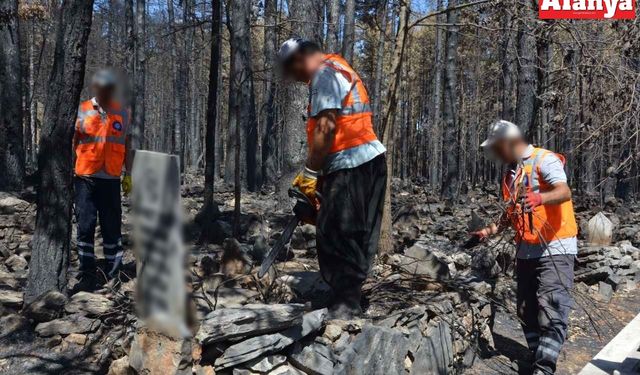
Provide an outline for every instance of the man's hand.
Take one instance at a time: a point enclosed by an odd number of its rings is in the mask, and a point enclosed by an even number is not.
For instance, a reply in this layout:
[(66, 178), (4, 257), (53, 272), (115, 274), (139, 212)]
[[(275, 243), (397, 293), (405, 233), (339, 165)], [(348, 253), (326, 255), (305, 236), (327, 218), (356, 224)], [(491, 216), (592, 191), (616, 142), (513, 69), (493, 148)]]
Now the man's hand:
[(543, 199), (542, 194), (533, 192), (530, 192), (526, 194), (525, 199), (525, 208), (527, 211), (531, 211), (537, 207), (543, 204)]
[(128, 196), (132, 189), (132, 179), (130, 175), (125, 175), (122, 180), (121, 184), (123, 192), (125, 196)]
[(305, 167), (303, 171), (298, 174), (294, 180), (292, 185), (300, 190), (304, 194), (318, 207), (318, 201), (316, 196), (317, 182), (317, 178), (318, 172)]

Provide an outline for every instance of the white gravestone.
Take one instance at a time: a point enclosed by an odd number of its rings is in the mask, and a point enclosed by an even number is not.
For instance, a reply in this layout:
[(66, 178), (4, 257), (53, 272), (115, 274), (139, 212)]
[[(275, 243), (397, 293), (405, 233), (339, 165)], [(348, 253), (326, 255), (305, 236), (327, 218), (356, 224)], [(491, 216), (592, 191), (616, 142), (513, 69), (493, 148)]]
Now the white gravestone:
[(135, 156), (132, 174), (133, 189), (132, 200), (134, 219), (133, 237), (137, 261), (137, 270), (138, 314), (144, 324), (172, 336), (179, 335), (185, 337), (189, 335), (186, 324), (187, 294), (185, 284), (185, 251), (182, 235), (182, 220), (180, 190), (180, 175), (179, 160), (177, 156), (154, 152), (137, 150)]

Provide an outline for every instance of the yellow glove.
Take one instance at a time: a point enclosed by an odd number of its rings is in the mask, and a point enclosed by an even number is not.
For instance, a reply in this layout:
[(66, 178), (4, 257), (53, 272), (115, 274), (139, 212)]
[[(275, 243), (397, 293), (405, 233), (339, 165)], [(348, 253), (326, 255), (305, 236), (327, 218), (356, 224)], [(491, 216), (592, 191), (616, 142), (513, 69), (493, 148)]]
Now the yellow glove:
[(298, 187), (300, 191), (304, 194), (313, 202), (317, 205), (318, 203), (316, 195), (317, 181), (317, 172), (305, 167), (305, 169), (297, 175), (292, 184), (294, 187)]
[(125, 196), (128, 196), (132, 189), (132, 179), (130, 175), (125, 175), (122, 180), (121, 185)]

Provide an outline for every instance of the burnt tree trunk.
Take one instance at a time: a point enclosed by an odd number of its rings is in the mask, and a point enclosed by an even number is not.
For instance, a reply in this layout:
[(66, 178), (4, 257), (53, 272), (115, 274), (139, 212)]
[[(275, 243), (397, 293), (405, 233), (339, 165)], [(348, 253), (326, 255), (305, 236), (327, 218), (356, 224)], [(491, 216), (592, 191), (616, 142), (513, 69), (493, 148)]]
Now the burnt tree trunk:
[(0, 176), (0, 190), (21, 190), (24, 184), (25, 164), (25, 156), (23, 147), (22, 104), (22, 82), (18, 4), (18, 0), (6, 0), (0, 3), (0, 49), (0, 98)]
[[(433, 91), (431, 105), (432, 106), (430, 123), (431, 127), (430, 136), (430, 144), (432, 152), (432, 159), (430, 169), (430, 183), (433, 188), (440, 183), (441, 170), (442, 126), (442, 121), (441, 116), (442, 112), (443, 88), (445, 31), (443, 27), (436, 27), (435, 36), (436, 37), (434, 54), (435, 58), (434, 65)], [(436, 16), (436, 21), (442, 24), (446, 23), (446, 15), (441, 14)], [(438, 10), (443, 10), (443, 0), (438, 0), (437, 6)]]
[(229, 10), (230, 18), (230, 28), (232, 68), (230, 78), (233, 83), (233, 89), (232, 93), (235, 97), (235, 105), (240, 109), (236, 113), (235, 125), (241, 128), (240, 138), (237, 136), (238, 132), (234, 132), (234, 145), (239, 144), (244, 153), (240, 161), (244, 168), (244, 174), (249, 191), (256, 191), (256, 180), (257, 124), (255, 110), (255, 104), (251, 48), (250, 18), (251, 14), (251, 2), (241, 2), (231, 1)]
[(535, 35), (536, 29), (534, 26), (537, 19), (537, 8), (534, 0), (526, 0), (522, 9), (518, 31), (518, 54), (519, 58), (516, 115), (516, 123), (528, 137), (534, 128), (536, 109), (536, 95), (538, 87), (537, 64), (537, 39)]
[[(444, 90), (443, 115), (445, 128), (444, 133), (444, 143), (447, 147), (443, 147), (442, 160), (444, 171), (441, 192), (443, 199), (451, 204), (458, 194), (459, 182), (459, 167), (458, 158), (460, 157), (459, 153), (458, 126), (459, 126), (457, 108), (457, 62), (458, 32), (459, 28), (457, 25), (459, 10), (451, 10), (447, 12), (447, 27), (446, 50), (446, 61), (444, 79)], [(457, 0), (449, 0), (449, 7), (453, 7), (457, 5)]]
[(83, 83), (87, 48), (87, 42), (91, 27), (93, 0), (68, 0), (63, 2), (58, 20), (53, 66), (49, 80), (43, 125), (43, 133), (38, 160), (39, 180), (39, 188), (37, 204), (36, 226), (32, 242), (32, 251), (27, 284), (24, 299), (27, 304), (43, 293), (52, 290), (66, 292), (66, 275), (69, 262), (69, 251), (71, 236), (72, 192), (72, 140), (76, 115)]
[(327, 0), (327, 26), (326, 47), (326, 51), (330, 53), (337, 53), (340, 49), (339, 41), (340, 29), (340, 0)]
[(136, 0), (135, 25), (135, 62), (134, 85), (134, 101), (135, 103), (133, 117), (133, 122), (131, 132), (131, 147), (135, 150), (145, 148), (144, 138), (145, 134), (145, 97), (146, 75), (146, 0)]
[(220, 66), (221, 54), (221, 25), (222, 15), (221, 0), (212, 0), (212, 29), (211, 52), (207, 106), (206, 121), (205, 148), (205, 172), (204, 203), (200, 214), (201, 218), (208, 221), (214, 218), (219, 214), (217, 205), (214, 199), (215, 162), (216, 127), (218, 119), (218, 102)]
[(344, 34), (342, 48), (342, 55), (349, 63), (353, 64), (353, 54), (355, 38), (355, 0), (345, 0), (344, 19)]
[(398, 90), (401, 80), (403, 63), (408, 31), (408, 21), (410, 12), (410, 8), (408, 2), (404, 0), (399, 0), (399, 23), (395, 41), (394, 52), (392, 63), (391, 75), (392, 79), (386, 96), (387, 101), (381, 128), (383, 135), (382, 139), (387, 151), (386, 155), (387, 173), (386, 189), (381, 229), (379, 248), (380, 253), (389, 253), (393, 251), (393, 237), (391, 203), (391, 181), (393, 177), (393, 171), (395, 122)]
[(277, 133), (275, 124), (276, 118), (276, 84), (274, 81), (276, 77), (274, 70), (275, 69), (274, 62), (276, 60), (277, 42), (276, 16), (277, 10), (277, 0), (265, 0), (265, 19), (264, 42), (264, 69), (265, 73), (264, 94), (266, 98), (266, 102), (264, 110), (266, 114), (265, 119), (264, 133), (262, 143), (262, 173), (263, 183), (271, 183), (275, 181), (277, 172)]

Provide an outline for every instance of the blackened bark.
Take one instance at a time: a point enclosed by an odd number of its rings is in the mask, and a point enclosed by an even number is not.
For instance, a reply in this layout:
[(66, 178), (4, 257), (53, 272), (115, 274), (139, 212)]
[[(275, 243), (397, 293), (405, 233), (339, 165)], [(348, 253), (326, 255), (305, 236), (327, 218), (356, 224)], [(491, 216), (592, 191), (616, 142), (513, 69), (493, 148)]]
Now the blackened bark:
[(406, 0), (399, 0), (399, 22), (398, 29), (395, 40), (395, 44), (391, 70), (392, 78), (386, 97), (388, 98), (385, 109), (381, 129), (383, 135), (382, 140), (387, 150), (386, 156), (387, 174), (386, 189), (383, 214), (381, 226), (380, 242), (379, 247), (381, 253), (389, 253), (393, 251), (393, 239), (391, 201), (391, 180), (393, 176), (393, 170), (395, 122), (397, 103), (398, 88), (400, 84), (406, 44), (408, 32), (408, 24), (410, 9)]
[(373, 100), (374, 126), (377, 133), (379, 133), (381, 118), (380, 108), (383, 76), (384, 54), (386, 39), (386, 34), (388, 15), (388, 0), (383, 0), (381, 6), (378, 10), (378, 14), (380, 19), (380, 27), (379, 38), (376, 53), (376, 60), (374, 80), (373, 91), (369, 93)]
[(134, 150), (145, 148), (144, 138), (145, 134), (145, 98), (146, 76), (146, 0), (136, 0), (135, 27), (135, 63), (134, 86), (134, 106), (133, 121), (131, 135), (131, 145)]
[[(445, 31), (443, 27), (436, 27), (435, 39), (436, 37), (434, 54), (435, 56), (434, 67), (433, 90), (431, 105), (432, 106), (430, 123), (431, 127), (430, 136), (430, 142), (433, 158), (430, 169), (430, 182), (433, 187), (437, 186), (441, 181), (440, 177), (442, 170), (441, 166), (442, 142), (442, 120), (441, 116), (442, 112), (443, 89)], [(442, 24), (446, 22), (446, 15), (442, 14), (437, 16), (436, 21)], [(437, 6), (439, 10), (443, 9), (443, 0), (438, 0)]]
[(0, 15), (4, 16), (0, 24), (0, 88), (0, 137), (0, 185), (0, 190), (21, 190), (24, 183), (25, 156), (23, 147), (22, 106), (22, 82), (18, 4), (18, 0), (6, 0), (0, 3)]
[(212, 0), (212, 29), (211, 54), (206, 121), (205, 150), (205, 171), (204, 204), (201, 212), (204, 217), (209, 220), (218, 215), (218, 208), (213, 196), (214, 192), (215, 172), (215, 160), (216, 128), (218, 117), (218, 102), (221, 48), (221, 0)]
[(355, 36), (355, 0), (345, 0), (344, 19), (344, 35), (342, 47), (342, 55), (349, 63), (353, 63), (353, 55)]
[[(459, 143), (457, 136), (458, 127), (457, 100), (457, 60), (458, 34), (459, 28), (457, 25), (459, 10), (452, 10), (447, 13), (447, 30), (446, 53), (446, 61), (444, 81), (445, 81), (443, 110), (443, 115), (445, 127), (444, 134), (444, 143), (448, 146), (443, 148), (442, 157), (444, 170), (441, 194), (446, 201), (451, 203), (456, 197), (458, 193), (459, 183), (458, 159), (459, 155), (458, 149)], [(449, 0), (449, 7), (453, 7), (457, 5), (457, 0)]]
[(24, 298), (26, 303), (33, 301), (38, 295), (51, 290), (66, 292), (66, 275), (69, 262), (69, 251), (71, 236), (72, 192), (72, 140), (76, 115), (83, 83), (87, 48), (87, 42), (91, 27), (93, 0), (65, 0), (62, 4), (57, 27), (54, 61), (48, 85), (43, 126), (43, 133), (38, 160), (39, 178), (39, 188), (37, 206), (36, 228), (34, 233), (27, 285)]
[(241, 128), (241, 136), (237, 137), (238, 131), (234, 132), (235, 144), (239, 143), (241, 148), (244, 152), (244, 156), (240, 162), (244, 165), (247, 187), (251, 191), (256, 191), (256, 180), (257, 124), (255, 110), (255, 104), (251, 48), (250, 18), (251, 14), (251, 2), (247, 1), (240, 2), (232, 1), (230, 5), (230, 20), (232, 69), (230, 78), (233, 82), (236, 110), (236, 126)]
[(502, 119), (509, 121), (514, 121), (513, 90), (513, 83), (514, 71), (513, 56), (514, 42), (513, 34), (511, 31), (512, 23), (512, 16), (508, 11), (503, 17), (503, 28), (501, 48), (502, 72), (502, 116), (501, 114)]
[(521, 9), (523, 13), (520, 18), (518, 30), (518, 81), (517, 94), (516, 117), (516, 124), (522, 129), (525, 134), (529, 136), (534, 126), (536, 111), (536, 96), (538, 85), (537, 66), (536, 62), (537, 58), (537, 39), (535, 35), (536, 30), (535, 23), (537, 19), (537, 8), (535, 0), (525, 0)]
[(340, 49), (339, 41), (340, 29), (340, 0), (327, 0), (327, 26), (326, 47), (326, 51), (330, 53), (337, 53)]
[(275, 101), (277, 84), (274, 81), (276, 77), (274, 70), (274, 63), (276, 59), (277, 43), (276, 15), (277, 9), (277, 0), (265, 0), (265, 9), (264, 52), (264, 69), (265, 73), (264, 94), (266, 98), (265, 110), (266, 114), (265, 125), (262, 143), (262, 173), (263, 183), (271, 183), (275, 181), (277, 172), (277, 133), (275, 125), (276, 115), (276, 108)]

